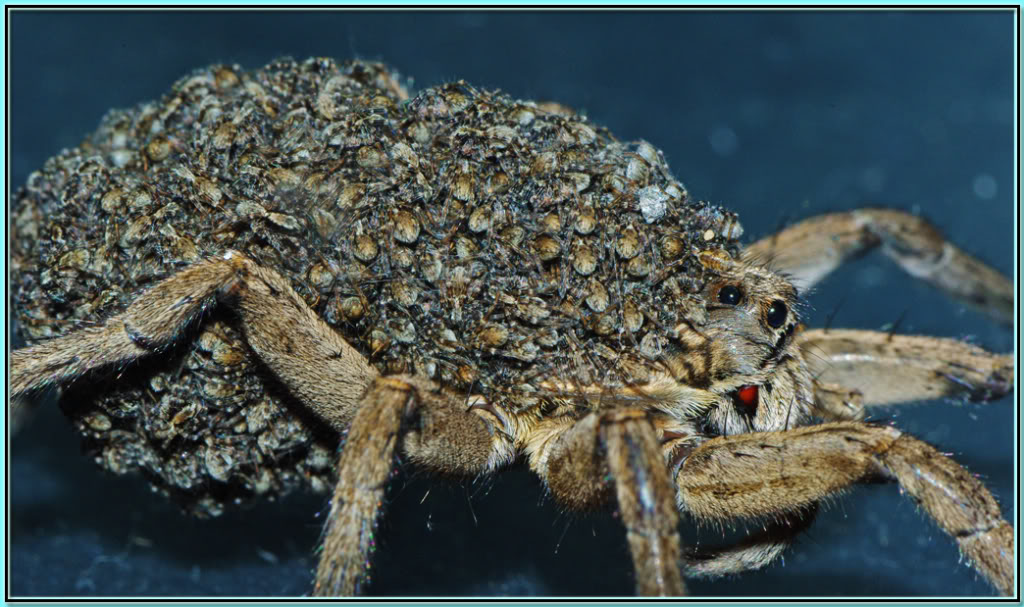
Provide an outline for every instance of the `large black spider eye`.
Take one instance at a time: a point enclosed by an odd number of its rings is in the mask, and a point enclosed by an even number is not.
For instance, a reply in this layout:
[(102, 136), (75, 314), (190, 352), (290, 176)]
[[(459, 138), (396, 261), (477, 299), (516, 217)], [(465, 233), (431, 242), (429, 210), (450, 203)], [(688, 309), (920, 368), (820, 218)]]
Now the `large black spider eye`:
[(780, 300), (774, 300), (771, 304), (768, 310), (766, 318), (768, 324), (773, 328), (779, 328), (786, 322), (788, 310), (786, 304)]
[(734, 285), (726, 285), (719, 290), (718, 295), (718, 299), (720, 303), (728, 305), (735, 305), (739, 304), (742, 298), (742, 293), (740, 289)]

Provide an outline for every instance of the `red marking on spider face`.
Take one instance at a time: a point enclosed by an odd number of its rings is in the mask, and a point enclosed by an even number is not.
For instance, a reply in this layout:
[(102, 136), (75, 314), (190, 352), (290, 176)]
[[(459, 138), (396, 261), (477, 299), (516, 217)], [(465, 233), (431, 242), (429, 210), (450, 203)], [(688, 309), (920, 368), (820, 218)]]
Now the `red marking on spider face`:
[(749, 386), (744, 386), (737, 390), (736, 395), (737, 400), (748, 408), (756, 409), (758, 402), (758, 386), (754, 385), (747, 385)]

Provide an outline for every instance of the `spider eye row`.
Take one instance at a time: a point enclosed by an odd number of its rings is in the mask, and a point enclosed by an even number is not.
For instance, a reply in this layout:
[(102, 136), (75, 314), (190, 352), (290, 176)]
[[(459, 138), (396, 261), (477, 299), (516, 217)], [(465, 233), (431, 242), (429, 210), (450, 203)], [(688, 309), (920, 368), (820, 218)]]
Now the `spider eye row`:
[[(776, 299), (770, 303), (765, 319), (770, 328), (777, 329), (781, 327), (785, 324), (788, 317), (788, 306), (781, 300)], [(738, 286), (729, 284), (722, 287), (718, 292), (717, 297), (718, 301), (722, 304), (733, 306), (738, 305), (743, 301), (743, 292)]]

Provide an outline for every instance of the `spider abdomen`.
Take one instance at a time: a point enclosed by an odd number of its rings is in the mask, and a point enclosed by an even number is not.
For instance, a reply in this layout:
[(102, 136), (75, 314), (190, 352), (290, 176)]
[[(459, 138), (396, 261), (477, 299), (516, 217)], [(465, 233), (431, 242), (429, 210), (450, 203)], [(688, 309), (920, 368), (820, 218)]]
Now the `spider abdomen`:
[[(645, 142), (625, 144), (585, 118), (554, 106), (521, 101), (459, 82), (425, 90), (409, 98), (402, 78), (382, 64), (283, 59), (253, 72), (217, 65), (181, 78), (161, 100), (110, 113), (82, 145), (50, 160), (15, 197), (13, 251), (15, 300), (21, 333), (29, 344), (101, 321), (127, 306), (140, 292), (191, 263), (235, 249), (286, 276), (303, 299), (382, 373), (415, 373), (514, 411), (534, 406), (537, 388), (553, 378), (565, 385), (602, 385), (611, 390), (638, 382), (660, 354), (651, 344), (665, 343), (705, 282), (704, 269), (691, 258), (693, 249), (720, 249), (735, 257), (741, 231), (733, 213), (690, 199), (657, 150)], [(214, 305), (181, 346), (119, 371), (117, 380), (87, 389), (64, 405), (101, 465), (118, 473), (142, 468), (156, 485), (199, 514), (215, 514), (227, 503), (261, 495), (274, 496), (298, 487), (326, 488), (332, 480), (329, 458), (338, 438), (290, 402), (290, 395), (249, 350), (232, 313)]]

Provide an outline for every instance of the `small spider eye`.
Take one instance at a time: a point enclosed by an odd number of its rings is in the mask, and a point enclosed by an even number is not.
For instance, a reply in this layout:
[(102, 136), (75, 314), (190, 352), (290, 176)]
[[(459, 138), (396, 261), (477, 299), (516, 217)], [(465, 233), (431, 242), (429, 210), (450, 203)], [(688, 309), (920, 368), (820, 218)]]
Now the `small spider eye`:
[(779, 328), (786, 322), (788, 310), (786, 304), (780, 300), (774, 300), (771, 304), (768, 310), (766, 318), (768, 324), (773, 328)]
[(735, 305), (739, 304), (742, 298), (742, 293), (740, 289), (734, 285), (726, 285), (719, 290), (718, 295), (718, 301), (723, 304), (730, 305)]

